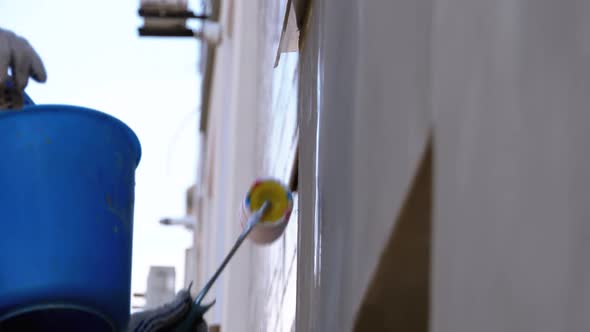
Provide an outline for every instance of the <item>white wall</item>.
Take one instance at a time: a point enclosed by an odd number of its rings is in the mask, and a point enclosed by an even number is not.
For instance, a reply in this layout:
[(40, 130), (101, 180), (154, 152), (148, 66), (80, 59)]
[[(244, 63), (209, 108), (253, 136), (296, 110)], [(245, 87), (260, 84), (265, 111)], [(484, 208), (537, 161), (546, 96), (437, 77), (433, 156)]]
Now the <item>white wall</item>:
[(590, 2), (570, 0), (555, 1), (539, 0), (487, 1), (483, 0), (446, 0), (438, 2), (435, 30), (434, 71), (434, 104), (437, 117), (436, 152), (437, 157), (435, 230), (433, 331), (590, 331), (590, 260), (586, 257), (590, 247), (590, 196), (587, 191), (590, 186), (590, 155), (587, 145), (590, 122)]
[[(588, 250), (590, 203), (588, 197), (590, 158), (586, 144), (590, 124), (590, 1), (513, 0), (509, 1), (460, 0), (376, 1), (329, 0), (313, 2), (313, 14), (302, 56), (307, 61), (301, 76), (302, 86), (317, 86), (317, 90), (303, 93), (300, 109), (301, 137), (318, 137), (317, 149), (302, 154), (302, 170), (313, 183), (305, 185), (306, 193), (318, 199), (316, 212), (306, 204), (302, 209), (307, 219), (317, 215), (316, 221), (302, 224), (301, 235), (306, 244), (313, 244), (316, 263), (304, 262), (300, 274), (310, 289), (320, 293), (300, 297), (320, 313), (300, 310), (310, 317), (301, 331), (350, 331), (353, 318), (385, 239), (390, 231), (430, 129), (435, 132), (434, 265), (432, 331), (585, 331), (590, 329), (590, 262), (585, 255)], [(312, 174), (312, 164), (318, 159), (317, 174)], [(311, 204), (309, 195), (301, 200)], [(312, 111), (311, 121), (304, 117)]]
[[(297, 87), (296, 72), (297, 54), (282, 57), (280, 67), (273, 68), (282, 20), (282, 2), (260, 0), (251, 2), (224, 1), (222, 7), (222, 21), (225, 28), (223, 41), (217, 50), (213, 80), (211, 112), (207, 138), (207, 158), (205, 176), (211, 187), (204, 205), (204, 277), (208, 278), (221, 261), (241, 231), (238, 212), (249, 186), (260, 176), (274, 176), (286, 182), (289, 178), (295, 153), (297, 136), (296, 123), (296, 109)], [(296, 265), (297, 213), (294, 214), (284, 236), (271, 245), (259, 247), (247, 241), (232, 260), (210, 297), (219, 300), (207, 318), (210, 323), (221, 323), (221, 329), (228, 331), (290, 331), (293, 324), (295, 309)]]
[[(299, 277), (308, 279), (307, 286), (320, 294), (302, 294), (300, 299), (311, 305), (311, 310), (303, 307), (297, 312), (309, 318), (300, 320), (301, 331), (351, 331), (356, 312), (403, 200), (425, 143), (430, 124), (429, 85), (430, 18), (432, 14), (431, 1), (377, 1), (328, 0), (313, 2), (312, 17), (302, 57), (313, 62), (314, 55), (308, 58), (308, 53), (317, 53), (317, 63), (306, 65), (302, 74), (302, 90), (306, 85), (317, 86), (317, 91), (308, 91), (302, 95), (300, 110), (301, 137), (314, 137), (317, 129), (319, 143), (314, 155), (309, 149), (302, 156), (302, 182), (313, 181), (318, 187), (316, 192), (314, 185), (305, 185), (306, 190), (303, 194), (314, 195), (318, 201), (317, 211), (311, 211), (307, 205), (301, 238), (308, 245), (315, 245), (316, 270), (307, 262)], [(309, 126), (309, 112), (317, 112), (317, 127)], [(310, 165), (316, 157), (318, 163), (317, 174), (310, 174)], [(317, 212), (317, 221), (310, 220), (310, 213)], [(309, 204), (309, 195), (305, 200)]]

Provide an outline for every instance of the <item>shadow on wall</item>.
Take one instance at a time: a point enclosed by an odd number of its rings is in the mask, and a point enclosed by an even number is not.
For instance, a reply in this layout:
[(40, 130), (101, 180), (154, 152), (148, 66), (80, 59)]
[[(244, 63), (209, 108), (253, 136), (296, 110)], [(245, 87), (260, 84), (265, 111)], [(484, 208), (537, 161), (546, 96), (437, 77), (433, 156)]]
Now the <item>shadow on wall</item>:
[(432, 198), (432, 170), (433, 156), (432, 139), (429, 139), (416, 174), (389, 239), (380, 259), (378, 266), (356, 317), (354, 331), (390, 331), (423, 332), (428, 332), (429, 314), (430, 282)]

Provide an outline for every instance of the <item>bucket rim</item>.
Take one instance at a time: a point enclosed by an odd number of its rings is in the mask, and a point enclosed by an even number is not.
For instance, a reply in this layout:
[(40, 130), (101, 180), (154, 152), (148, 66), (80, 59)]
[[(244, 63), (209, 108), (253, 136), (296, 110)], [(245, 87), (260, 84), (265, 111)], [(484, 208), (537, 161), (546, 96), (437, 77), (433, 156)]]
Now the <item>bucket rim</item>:
[(53, 310), (69, 310), (81, 312), (92, 315), (106, 323), (111, 329), (112, 332), (116, 330), (114, 322), (108, 317), (106, 315), (99, 311), (86, 306), (76, 304), (68, 303), (58, 303), (49, 303), (32, 305), (28, 306), (15, 310), (9, 312), (0, 316), (0, 322), (5, 322), (9, 320), (20, 316), (29, 314), (40, 311)]
[(127, 133), (137, 156), (136, 161), (136, 165), (139, 165), (142, 155), (142, 149), (137, 135), (129, 126), (119, 119), (107, 113), (86, 107), (63, 104), (35, 104), (31, 105), (27, 105), (20, 109), (16, 110), (4, 110), (0, 113), (0, 117), (8, 117), (13, 116), (17, 117), (28, 116), (33, 116), (37, 113), (41, 112), (70, 113), (75, 113), (102, 119), (106, 119), (113, 122)]

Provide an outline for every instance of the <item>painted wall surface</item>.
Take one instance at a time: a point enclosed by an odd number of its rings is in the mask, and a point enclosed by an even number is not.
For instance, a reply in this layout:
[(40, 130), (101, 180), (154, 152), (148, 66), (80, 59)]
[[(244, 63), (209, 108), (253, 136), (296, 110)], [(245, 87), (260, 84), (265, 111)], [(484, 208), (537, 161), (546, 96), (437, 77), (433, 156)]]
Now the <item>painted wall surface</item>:
[[(590, 118), (590, 2), (573, 0), (557, 1), (543, 0), (492, 1), (479, 0), (377, 1), (327, 0), (312, 2), (312, 14), (302, 52), (300, 117), (302, 144), (301, 169), (303, 181), (301, 214), (316, 221), (300, 225), (301, 240), (315, 249), (300, 248), (314, 254), (312, 262), (301, 260), (299, 281), (310, 289), (299, 289), (305, 302), (298, 310), (301, 331), (348, 331), (386, 238), (390, 232), (429, 132), (434, 131), (434, 230), (432, 320), (431, 331), (587, 331), (590, 327), (590, 265), (587, 260), (590, 206), (588, 198), (590, 159), (586, 149)], [(307, 303), (319, 314), (306, 310)]]
[(435, 24), (433, 105), (436, 113), (436, 173), (433, 332), (467, 331), (590, 331), (590, 261), (587, 256), (590, 246), (590, 204), (589, 185), (590, 153), (588, 147), (590, 122), (590, 2), (571, 0), (558, 1), (538, 0), (492, 1), (478, 0), (444, 0), (438, 2)]
[[(375, 1), (327, 0), (312, 2), (312, 14), (301, 56), (304, 60), (301, 75), (302, 98), (300, 108), (301, 136), (306, 150), (301, 156), (302, 182), (312, 181), (312, 185), (302, 186), (306, 220), (315, 214), (314, 220), (301, 225), (302, 241), (315, 246), (313, 262), (302, 262), (306, 268), (301, 270), (302, 283), (320, 293), (301, 297), (315, 312), (300, 306), (299, 331), (350, 331), (357, 311), (383, 248), (392, 228), (425, 145), (430, 123), (429, 85), (430, 81), (430, 19), (432, 12), (432, 1)], [(316, 151), (309, 151), (310, 142), (304, 143), (310, 137), (317, 137)], [(309, 208), (311, 191), (317, 201), (315, 208)], [(315, 174), (311, 174), (314, 160), (317, 164)], [(316, 91), (304, 87), (317, 86)]]
[[(222, 4), (223, 42), (218, 46), (213, 79), (212, 96), (206, 147), (207, 160), (203, 179), (207, 187), (203, 207), (203, 264), (201, 281), (209, 277), (228, 251), (241, 231), (238, 217), (242, 202), (249, 187), (257, 178), (271, 176), (287, 182), (291, 174), (297, 146), (297, 69), (298, 57), (296, 53), (284, 54), (277, 68), (273, 68), (286, 1), (259, 0), (247, 2), (225, 0)], [(247, 241), (234, 257), (209, 298), (219, 301), (207, 317), (208, 321), (221, 324), (221, 328), (226, 331), (291, 331), (294, 323), (297, 267), (297, 207), (284, 235), (271, 245), (259, 246)]]

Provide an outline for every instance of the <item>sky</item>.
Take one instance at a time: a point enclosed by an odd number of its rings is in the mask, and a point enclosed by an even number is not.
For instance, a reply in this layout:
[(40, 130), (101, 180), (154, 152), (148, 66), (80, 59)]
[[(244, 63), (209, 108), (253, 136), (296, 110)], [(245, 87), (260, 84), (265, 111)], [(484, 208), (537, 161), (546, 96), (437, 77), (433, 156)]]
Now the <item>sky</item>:
[[(117, 0), (85, 1), (61, 0), (21, 0), (17, 1), (0, 1), (0, 27), (11, 30), (28, 40), (43, 59), (49, 77), (45, 84), (30, 82), (26, 91), (37, 104), (67, 104), (92, 108), (113, 115), (127, 124), (138, 135), (142, 148), (142, 159), (136, 172), (136, 194), (134, 230), (132, 292), (145, 292), (149, 265), (176, 266), (176, 289), (181, 289), (184, 276), (184, 250), (192, 245), (192, 233), (181, 227), (159, 225), (158, 221), (165, 216), (180, 217), (184, 215), (186, 189), (194, 182), (197, 156), (196, 135), (199, 101), (198, 42), (192, 39), (148, 38), (138, 36), (137, 29), (142, 23), (137, 14), (139, 1)], [(132, 305), (142, 303), (132, 299)]]

